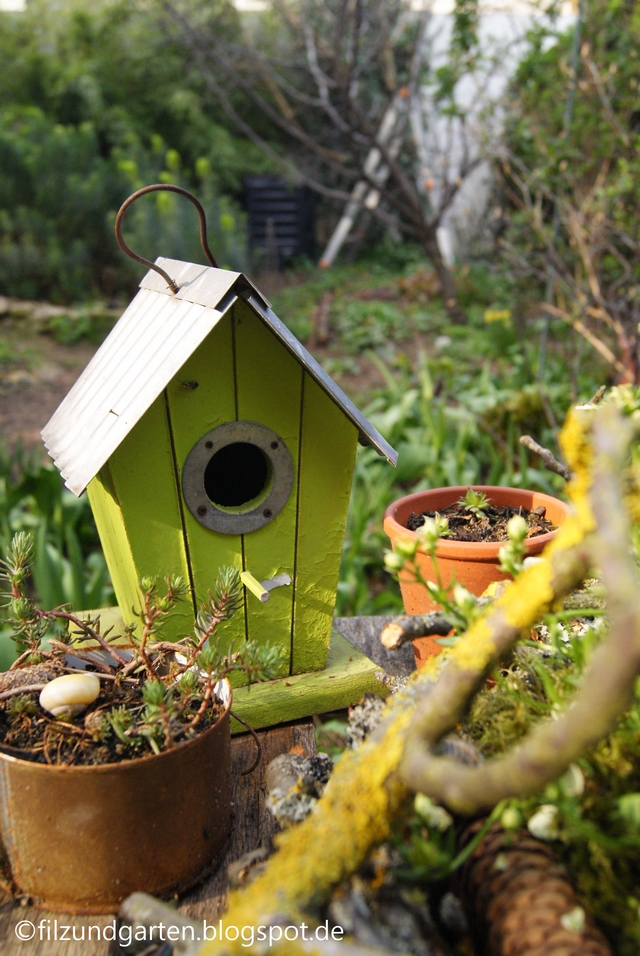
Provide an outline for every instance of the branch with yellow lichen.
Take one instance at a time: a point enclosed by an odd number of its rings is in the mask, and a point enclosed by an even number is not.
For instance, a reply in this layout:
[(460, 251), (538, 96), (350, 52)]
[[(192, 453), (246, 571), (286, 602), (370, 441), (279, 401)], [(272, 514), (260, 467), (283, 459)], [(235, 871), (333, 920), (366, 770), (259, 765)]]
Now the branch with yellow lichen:
[[(405, 690), (392, 696), (383, 721), (358, 750), (343, 754), (314, 812), (301, 823), (277, 837), (277, 850), (261, 875), (245, 889), (232, 892), (226, 922), (250, 926), (284, 916), (298, 923), (323, 904), (334, 888), (348, 878), (364, 861), (370, 849), (388, 838), (393, 820), (401, 813), (411, 792), (401, 772), (419, 734), (429, 734), (429, 740), (437, 740), (454, 727), (486, 675), (504, 655), (559, 598), (573, 590), (587, 574), (591, 563), (588, 542), (596, 524), (587, 498), (592, 479), (592, 451), (584, 422), (572, 413), (563, 431), (564, 453), (575, 476), (571, 489), (575, 512), (563, 526), (542, 561), (526, 571), (496, 600), (450, 652), (443, 654), (429, 667), (417, 672)], [(246, 944), (217, 941), (203, 946), (202, 956), (222, 952), (247, 952)]]
[(593, 444), (595, 463), (590, 497), (598, 530), (590, 537), (590, 545), (608, 593), (610, 635), (595, 652), (580, 690), (563, 716), (535, 727), (522, 744), (510, 754), (488, 761), (477, 768), (464, 767), (447, 758), (434, 756), (433, 746), (439, 738), (437, 701), (428, 698), (409, 737), (401, 768), (403, 779), (413, 789), (425, 792), (433, 799), (460, 813), (469, 814), (488, 809), (504, 798), (534, 794), (559, 776), (570, 764), (611, 730), (616, 720), (631, 703), (635, 681), (640, 671), (640, 583), (631, 557), (628, 536), (628, 517), (624, 507), (620, 479), (628, 454), (633, 427), (608, 406), (594, 419)]

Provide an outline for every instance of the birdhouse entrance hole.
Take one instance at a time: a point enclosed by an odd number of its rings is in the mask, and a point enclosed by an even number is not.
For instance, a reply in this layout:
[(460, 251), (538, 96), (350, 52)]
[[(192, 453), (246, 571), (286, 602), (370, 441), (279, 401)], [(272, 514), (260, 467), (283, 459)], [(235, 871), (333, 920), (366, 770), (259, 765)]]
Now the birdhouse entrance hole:
[(248, 442), (234, 442), (223, 447), (213, 455), (205, 469), (204, 476), (204, 485), (206, 493), (211, 502), (219, 507), (235, 509), (247, 505), (262, 496), (272, 475), (272, 470), (267, 458), (259, 447)]
[(185, 501), (191, 513), (199, 523), (214, 531), (227, 534), (244, 534), (263, 527), (278, 515), (288, 500), (293, 484), (294, 474), (293, 461), (284, 440), (271, 429), (259, 423), (243, 421), (223, 424), (202, 436), (189, 453), (183, 470), (182, 487)]

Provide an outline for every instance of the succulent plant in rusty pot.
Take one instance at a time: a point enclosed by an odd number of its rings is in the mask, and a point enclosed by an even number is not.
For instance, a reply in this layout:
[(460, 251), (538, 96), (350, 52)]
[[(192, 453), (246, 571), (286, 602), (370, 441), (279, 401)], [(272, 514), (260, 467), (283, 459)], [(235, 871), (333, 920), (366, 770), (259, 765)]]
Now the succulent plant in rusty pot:
[(238, 571), (223, 567), (212, 591), (198, 614), (193, 634), (173, 642), (161, 640), (161, 623), (189, 590), (182, 578), (168, 577), (161, 588), (155, 579), (140, 580), (140, 627), (125, 628), (121, 634), (101, 633), (100, 619), (84, 620), (67, 606), (43, 611), (28, 596), (26, 586), (33, 561), (32, 537), (24, 532), (15, 535), (2, 569), (9, 592), (6, 611), (21, 653), (9, 671), (0, 675), (0, 829), (6, 885), (16, 894), (31, 898), (36, 905), (68, 912), (113, 912), (127, 895), (139, 889), (158, 895), (181, 892), (201, 879), (222, 857), (231, 825), (230, 716), (232, 693), (227, 676), (240, 670), (248, 680), (270, 678), (279, 662), (276, 648), (247, 642), (236, 651), (224, 649), (218, 627), (234, 613), (242, 599)]

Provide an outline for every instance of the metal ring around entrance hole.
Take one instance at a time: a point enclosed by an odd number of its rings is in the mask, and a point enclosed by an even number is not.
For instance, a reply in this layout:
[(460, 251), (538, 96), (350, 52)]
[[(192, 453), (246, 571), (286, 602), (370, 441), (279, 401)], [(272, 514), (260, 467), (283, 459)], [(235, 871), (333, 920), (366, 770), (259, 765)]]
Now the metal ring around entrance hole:
[[(192, 515), (199, 523), (213, 531), (225, 534), (245, 534), (265, 526), (277, 516), (284, 507), (292, 490), (294, 478), (294, 466), (289, 450), (281, 437), (267, 426), (255, 422), (241, 421), (225, 423), (204, 434), (190, 451), (184, 466), (182, 476), (182, 488), (184, 499)], [(205, 470), (216, 453), (235, 443), (245, 443), (256, 446), (263, 454), (269, 466), (270, 475), (264, 486), (264, 494), (258, 495), (249, 504), (249, 508), (227, 508), (217, 505), (209, 498), (205, 489)]]

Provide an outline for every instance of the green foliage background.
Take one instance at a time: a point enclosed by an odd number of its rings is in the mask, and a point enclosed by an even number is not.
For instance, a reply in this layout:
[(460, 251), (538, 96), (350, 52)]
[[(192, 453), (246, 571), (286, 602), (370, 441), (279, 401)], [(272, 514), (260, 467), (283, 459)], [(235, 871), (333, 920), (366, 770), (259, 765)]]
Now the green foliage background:
[[(221, 264), (241, 269), (245, 258), (243, 217), (235, 199), (244, 172), (264, 169), (262, 155), (247, 142), (238, 140), (225, 125), (188, 56), (175, 44), (157, 8), (131, 0), (99, 0), (91, 5), (71, 0), (53, 6), (43, 0), (31, 0), (24, 14), (0, 13), (0, 291), (6, 295), (63, 302), (130, 292), (140, 271), (121, 255), (112, 236), (117, 207), (132, 190), (153, 181), (172, 181), (195, 188), (208, 211), (212, 246)], [(200, 258), (194, 210), (161, 195), (128, 215), (126, 236), (137, 251), (154, 258), (159, 254)], [(238, 31), (237, 13), (226, 0), (201, 5), (199, 15), (232, 38)]]
[[(611, 330), (592, 322), (602, 305), (622, 326), (632, 351), (637, 348), (640, 313), (640, 231), (637, 214), (640, 197), (640, 7), (622, 0), (582, 0), (583, 19), (577, 46), (574, 29), (559, 34), (539, 26), (530, 32), (528, 49), (514, 76), (505, 110), (504, 156), (496, 165), (502, 180), (496, 194), (501, 205), (504, 266), (510, 264), (518, 292), (533, 301), (549, 295), (550, 281), (553, 301), (574, 317), (584, 320), (604, 341), (610, 341)], [(591, 276), (575, 237), (580, 230), (587, 250)], [(619, 335), (616, 350), (623, 345)]]

